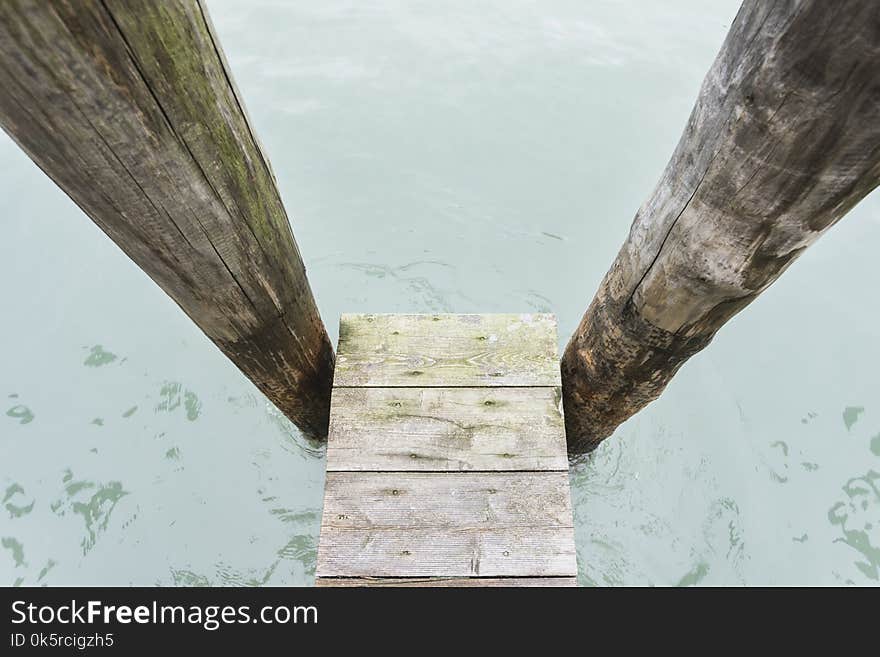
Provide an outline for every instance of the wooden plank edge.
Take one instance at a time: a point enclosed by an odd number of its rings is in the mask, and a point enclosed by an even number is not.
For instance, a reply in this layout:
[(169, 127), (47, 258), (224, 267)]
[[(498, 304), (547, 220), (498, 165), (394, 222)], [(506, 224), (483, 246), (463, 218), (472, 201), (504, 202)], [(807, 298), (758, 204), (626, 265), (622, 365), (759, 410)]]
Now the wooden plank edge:
[(402, 587), (490, 587), (494, 588), (505, 587), (578, 587), (577, 577), (569, 576), (548, 576), (546, 577), (317, 577), (315, 581), (315, 587)]
[(439, 384), (428, 382), (426, 384), (414, 385), (368, 383), (355, 385), (334, 385), (332, 389), (354, 389), (377, 388), (410, 389), (424, 389), (428, 388), (437, 389), (449, 388), (460, 389), (464, 388), (495, 389), (508, 389), (512, 388), (525, 389), (534, 389), (561, 388), (561, 383), (555, 383), (523, 384), (509, 385), (489, 382), (485, 383), (480, 382), (464, 384)]

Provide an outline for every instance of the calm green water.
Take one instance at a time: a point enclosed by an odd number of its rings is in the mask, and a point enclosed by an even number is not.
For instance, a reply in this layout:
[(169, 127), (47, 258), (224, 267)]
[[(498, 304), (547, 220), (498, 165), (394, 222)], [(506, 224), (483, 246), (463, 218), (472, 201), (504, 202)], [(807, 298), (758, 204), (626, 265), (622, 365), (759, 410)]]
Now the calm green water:
[[(624, 239), (635, 210), (651, 190), (674, 147), (700, 84), (736, 12), (738, 2), (561, 2), (272, 2), (212, 0), (208, 6), (253, 120), (271, 159), (333, 341), (341, 311), (432, 312), (555, 311), (564, 343)], [(0, 243), (0, 538), (0, 584), (306, 584), (312, 582), (323, 484), (323, 459), (152, 283), (3, 135), (0, 150), (3, 238)], [(877, 584), (880, 574), (880, 306), (877, 295), (880, 195), (869, 197), (682, 370), (661, 399), (624, 426), (572, 474), (582, 584)]]

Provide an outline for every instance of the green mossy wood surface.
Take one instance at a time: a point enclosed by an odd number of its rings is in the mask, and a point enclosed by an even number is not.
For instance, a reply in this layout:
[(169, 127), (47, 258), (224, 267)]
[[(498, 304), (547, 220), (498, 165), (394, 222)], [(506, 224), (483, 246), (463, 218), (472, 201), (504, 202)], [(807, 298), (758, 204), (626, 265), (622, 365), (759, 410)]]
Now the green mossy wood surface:
[(0, 3), (0, 114), (1, 126), (98, 226), (179, 304), (212, 341), (294, 422), (313, 435), (326, 435), (334, 354), (316, 307), (304, 269), (270, 166), (252, 129), (203, 5), (199, 1), (145, 2), (138, 0), (47, 2), (40, 0), (10, 0)]
[(475, 470), (566, 470), (567, 464), (559, 388), (508, 388), (334, 388), (330, 423), (334, 439), (328, 443), (328, 470), (395, 470), (404, 471)]
[(316, 583), (323, 586), (483, 586), (575, 586), (576, 562), (556, 347), (556, 323), (553, 315), (440, 315), (343, 315), (340, 325), (340, 338), (327, 453), (327, 475)]
[(362, 315), (343, 315), (340, 324), (339, 357), (334, 376), (334, 387), (387, 387), (472, 386), (489, 387), (512, 386), (560, 386), (560, 378), (554, 316), (547, 314), (523, 314), (457, 315), (453, 314), (405, 315), (366, 314)]

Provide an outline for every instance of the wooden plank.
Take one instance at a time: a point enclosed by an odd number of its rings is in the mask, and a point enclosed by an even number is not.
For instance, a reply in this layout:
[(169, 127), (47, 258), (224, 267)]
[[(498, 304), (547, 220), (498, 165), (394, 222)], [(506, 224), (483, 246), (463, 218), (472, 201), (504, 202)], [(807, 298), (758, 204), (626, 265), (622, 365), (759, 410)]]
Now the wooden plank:
[(403, 530), (414, 528), (453, 529), (457, 530), (515, 528), (572, 527), (572, 521), (568, 473), (564, 472), (481, 472), (477, 473), (373, 472), (328, 472), (326, 477), (322, 532), (329, 530), (343, 531), (356, 529)]
[(577, 571), (565, 441), (557, 371), (555, 318), (551, 315), (343, 315), (340, 325), (340, 342), (332, 400), (323, 514), (315, 583), (324, 586), (575, 586)]
[(283, 413), (309, 434), (326, 436), (334, 352), (316, 307), (301, 258), (268, 161), (249, 122), (205, 10), (198, 0), (162, 2), (80, 0), (76, 2), (21, 1), (0, 3), (0, 123), (5, 131), (138, 266), (146, 272)]
[(555, 316), (549, 314), (421, 315), (343, 314), (340, 323), (339, 354), (336, 365), (334, 386), (403, 387), (560, 386)]
[(507, 588), (516, 587), (574, 587), (578, 585), (576, 577), (541, 577), (535, 578), (513, 577), (497, 578), (479, 577), (457, 578), (375, 578), (371, 577), (351, 578), (338, 578), (318, 577), (315, 581), (315, 586), (320, 587), (503, 587)]
[(440, 576), (467, 577), (480, 575), (490, 577), (572, 576), (577, 572), (572, 529), (563, 527), (534, 527), (522, 526), (492, 530), (443, 528), (439, 529), (368, 529), (346, 530), (323, 527), (318, 557), (318, 575), (323, 576), (388, 576), (411, 577)]
[(620, 424), (658, 396), (685, 361), (708, 345), (717, 331), (772, 284), (812, 244), (880, 183), (880, 117), (878, 113), (878, 81), (880, 77), (880, 4), (876, 0), (777, 2), (746, 0), (732, 23), (728, 36), (704, 82), (681, 139), (653, 193), (637, 213), (626, 240), (568, 346), (563, 359), (566, 425), (571, 452), (589, 452)]
[(576, 566), (567, 472), (517, 473), (366, 473), (328, 472), (325, 487), (325, 496), (317, 570), (318, 576), (490, 576), (576, 576)]
[(327, 471), (372, 471), (547, 470), (567, 471), (568, 465), (559, 388), (336, 388), (333, 392), (327, 458)]

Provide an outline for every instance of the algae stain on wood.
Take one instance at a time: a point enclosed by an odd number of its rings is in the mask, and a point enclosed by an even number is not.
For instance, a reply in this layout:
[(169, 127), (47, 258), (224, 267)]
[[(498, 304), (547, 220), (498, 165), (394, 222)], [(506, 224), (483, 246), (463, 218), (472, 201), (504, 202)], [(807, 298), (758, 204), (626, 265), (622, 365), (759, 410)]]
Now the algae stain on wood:
[(574, 586), (577, 572), (557, 360), (555, 318), (550, 315), (342, 315), (327, 455), (327, 472), (316, 581), (320, 586), (388, 585), (391, 577), (396, 585), (491, 586)]
[[(311, 436), (326, 436), (334, 355), (307, 280), (304, 266), (268, 162), (249, 121), (204, 6), (197, 0), (168, 3), (112, 2), (45, 3), (39, 0), (0, 3), (0, 125), (18, 144), (130, 258), (146, 272), (286, 416)], [(90, 368), (106, 365), (113, 355), (97, 346), (85, 361)]]

